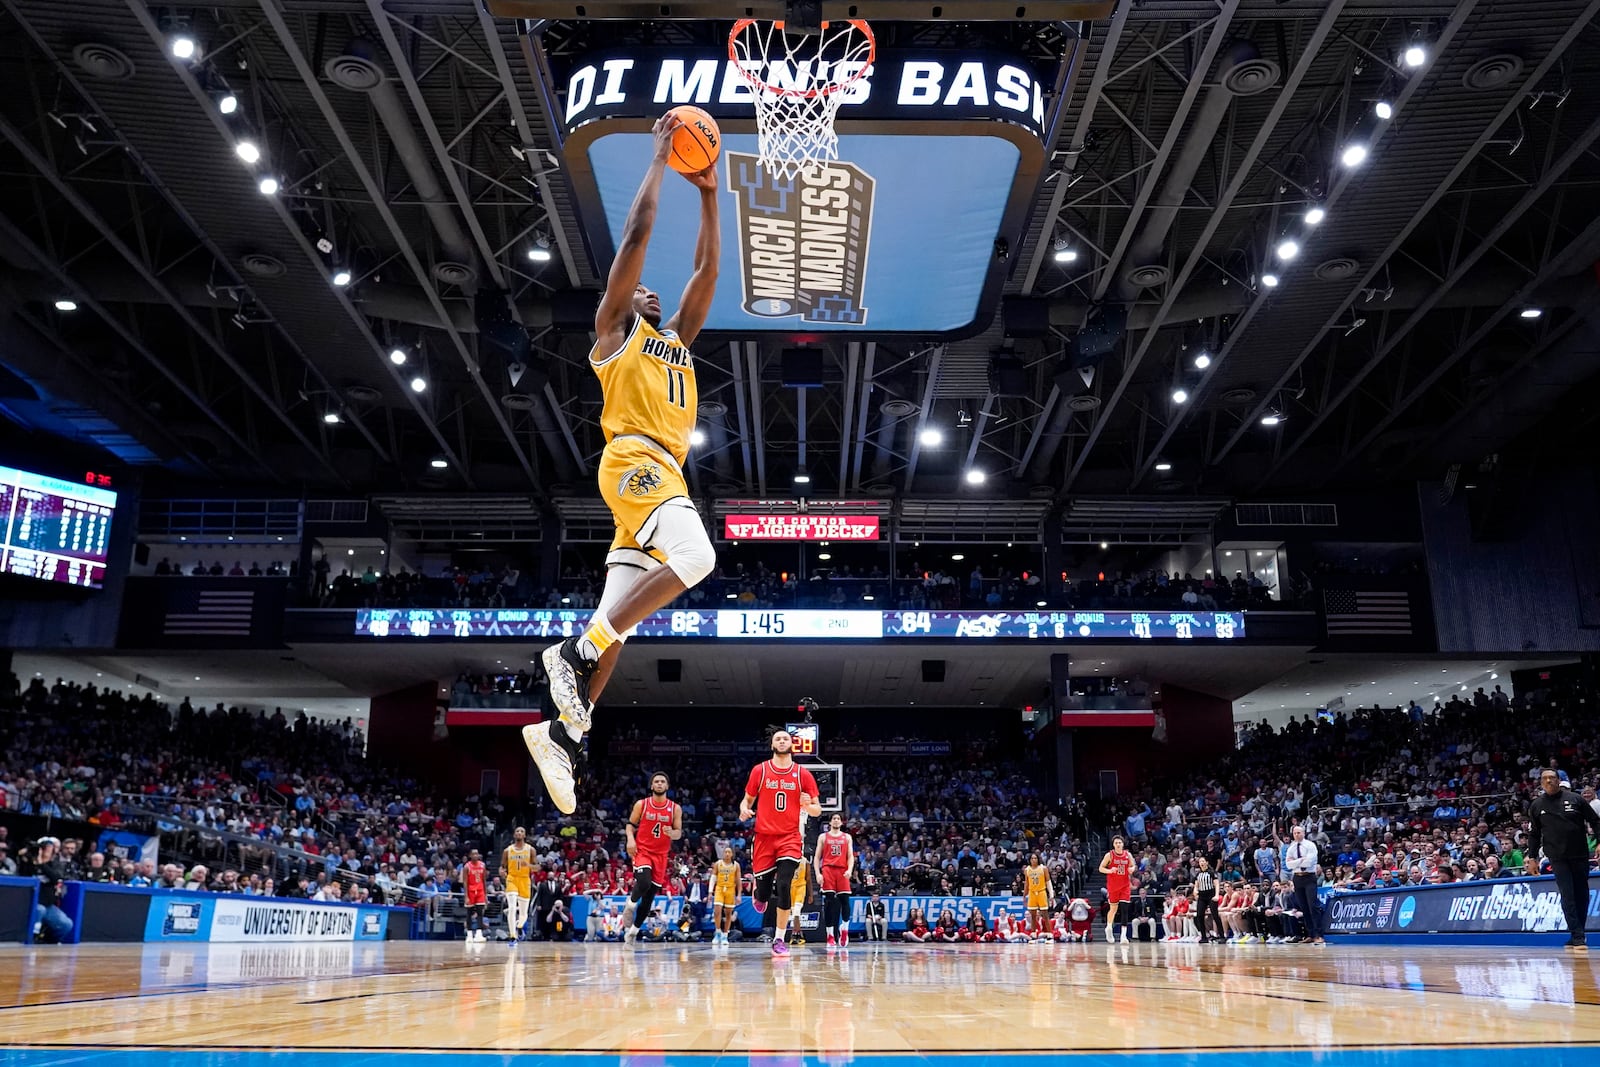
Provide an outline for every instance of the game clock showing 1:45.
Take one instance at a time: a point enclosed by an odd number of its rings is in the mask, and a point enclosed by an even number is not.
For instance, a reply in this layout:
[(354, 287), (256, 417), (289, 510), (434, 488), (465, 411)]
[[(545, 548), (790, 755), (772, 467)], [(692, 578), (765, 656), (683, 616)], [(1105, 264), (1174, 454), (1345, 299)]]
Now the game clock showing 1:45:
[(785, 726), (793, 740), (792, 752), (795, 756), (804, 757), (810, 757), (818, 754), (820, 737), (818, 723), (790, 723)]

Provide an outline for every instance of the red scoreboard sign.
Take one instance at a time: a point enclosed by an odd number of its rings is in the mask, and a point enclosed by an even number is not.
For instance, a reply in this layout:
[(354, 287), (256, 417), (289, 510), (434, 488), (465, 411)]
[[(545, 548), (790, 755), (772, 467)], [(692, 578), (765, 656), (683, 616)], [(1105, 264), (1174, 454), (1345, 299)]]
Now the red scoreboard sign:
[(725, 538), (732, 540), (818, 541), (874, 541), (880, 538), (880, 517), (861, 515), (727, 515), (725, 519)]

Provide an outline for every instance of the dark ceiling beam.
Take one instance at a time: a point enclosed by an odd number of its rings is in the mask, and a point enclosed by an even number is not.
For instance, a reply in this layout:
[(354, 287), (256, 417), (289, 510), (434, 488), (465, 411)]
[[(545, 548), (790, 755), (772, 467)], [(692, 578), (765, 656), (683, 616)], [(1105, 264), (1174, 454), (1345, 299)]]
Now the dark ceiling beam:
[[(1352, 458), (1362, 453), (1460, 361), (1476, 349), (1498, 325), (1525, 306), (1536, 289), (1560, 271), (1570, 270), (1573, 265), (1572, 256), (1579, 252), (1591, 258), (1600, 239), (1600, 218), (1596, 218), (1558, 254), (1547, 259), (1545, 266), (1466, 337), (1416, 385), (1393, 403), (1388, 411), (1345, 455), (1318, 475), (1319, 482), (1325, 482), (1347, 466)], [(1263, 479), (1263, 484), (1282, 466), (1284, 461), (1311, 434), (1309, 429), (1283, 456)], [(1347, 396), (1350, 390), (1346, 388), (1326, 410), (1330, 410)], [(1367, 365), (1374, 366), (1378, 356)]]
[(56, 281), (62, 294), (69, 295), (83, 308), (87, 308), (99, 318), (133, 351), (141, 357), (240, 450), (241, 455), (255, 462), (267, 475), (280, 482), (284, 478), (262, 459), (255, 448), (245, 441), (236, 428), (202, 399), (191, 386), (87, 289), (77, 284), (64, 267), (5, 216), (0, 213), (0, 237), (25, 252), (43, 267)]
[[(1300, 432), (1261, 479), (1264, 486), (1356, 390), (1467, 274), (1549, 190), (1555, 181), (1572, 167), (1600, 137), (1600, 117), (1596, 118), (1516, 203), (1506, 211), (1425, 300), (1372, 352), (1367, 361), (1346, 380), (1342, 388), (1325, 404), (1304, 431)], [(1473, 333), (1470, 342), (1458, 347), (1449, 361), (1436, 367), (1423, 381), (1430, 386), (1456, 360), (1541, 285), (1554, 278), (1553, 270), (1567, 266), (1562, 259), (1546, 259), (1543, 267)], [(1421, 394), (1415, 390), (1383, 418), (1327, 473), (1328, 477), (1348, 464), (1351, 454), (1362, 452)]]
[(1222, 0), (1217, 13), (1210, 21), (1211, 29), (1199, 56), (1157, 153), (1136, 195), (1117, 241), (1104, 266), (1104, 270), (1094, 289), (1094, 299), (1103, 299), (1116, 276), (1123, 257), (1139, 229), (1146, 209), (1159, 184), (1167, 163), (1182, 137), (1185, 121), (1209, 74), (1241, 0)]
[(844, 377), (844, 398), (839, 430), (839, 461), (837, 486), (841, 495), (849, 489), (850, 484), (847, 480), (852, 452), (855, 451), (854, 416), (862, 354), (860, 342), (851, 341), (845, 344)]
[[(137, 169), (145, 184), (154, 189), (195, 238), (210, 254), (214, 263), (226, 270), (232, 279), (230, 286), (250, 292), (252, 300), (272, 318), (276, 335), (298, 358), (302, 366), (328, 395), (336, 395), (335, 390), (289, 332), (284, 329), (269, 305), (237, 274), (228, 258), (160, 178), (154, 168), (147, 166), (141, 154), (120, 132), (71, 66), (63, 62), (29, 21), (25, 19), (14, 0), (2, 0), (6, 9), (40, 54), (46, 56), (57, 77), (67, 84), (86, 104), (93, 108), (108, 132), (116, 133), (119, 151), (123, 152)], [(387, 453), (356, 412), (346, 411), (349, 421), (384, 462), (388, 462)], [(161, 269), (162, 277), (166, 276), (170, 266)], [(230, 48), (239, 38), (222, 45)]]
[[(1494, 140), (1500, 128), (1522, 104), (1526, 88), (1538, 84), (1600, 11), (1600, 0), (1591, 0), (1549, 52), (1542, 59), (1449, 172), (1376, 257), (1322, 326), (1300, 351), (1270, 389), (1238, 425), (1213, 458), (1212, 464), (1221, 463), (1254, 427), (1264, 412), (1278, 401), (1279, 396), (1314, 351), (1322, 344), (1327, 333), (1339, 324), (1364, 291), (1370, 288), (1418, 225), (1428, 218), (1482, 150)], [(1234, 327), (1229, 339), (1193, 393), (1197, 397), (1237, 341), (1241, 341), (1252, 318), (1267, 299), (1264, 289)], [(1476, 7), (1478, 0), (1462, 0), (1434, 44), (1436, 55), (1440, 57)], [(1395, 103), (1396, 120), (1427, 78), (1415, 78), (1407, 82)], [(1335, 188), (1335, 196), (1353, 179), (1348, 171)], [(1385, 125), (1378, 141), (1398, 124), (1392, 120)]]
[[(499, 27), (494, 18), (483, 4), (478, 4), (478, 18), (485, 42), (509, 106), (525, 163), (551, 225), (552, 235), (557, 244), (571, 287), (583, 287), (585, 280), (576, 251), (558, 214), (546, 169), (545, 152), (537, 143), (499, 35)], [(523, 38), (531, 56), (530, 69), (532, 76), (543, 81), (548, 73), (547, 64), (541, 64), (543, 55), (535, 40)]]
[[(83, 220), (100, 233), (106, 244), (125, 260), (220, 361), (227, 366), (245, 387), (333, 477), (340, 486), (348, 484), (324, 449), (313, 442), (221, 342), (165, 284), (136, 251), (120, 238), (115, 230), (7, 119), (0, 117), (0, 137), (10, 143)], [(265, 465), (260, 456), (252, 456), (259, 462)], [(60, 270), (53, 264), (47, 264), (52, 270)]]
[[(411, 390), (400, 371), (388, 357), (389, 348), (374, 333), (366, 314), (354, 304), (347, 290), (330, 287), (331, 293), (362, 337), (380, 370), (389, 376), (399, 394), (404, 397), (440, 450), (441, 455), (463, 479), (468, 488), (474, 487), (470, 473), (418, 395)], [(170, 68), (223, 142), (232, 145), (234, 133), (187, 65), (173, 63)], [(323, 259), (293, 215), (283, 196), (265, 198), (288, 234), (305, 258), (308, 268), (320, 277), (326, 272)], [(167, 46), (166, 36), (142, 0), (126, 0), (129, 10), (145, 31), (155, 49), (164, 56)], [(380, 447), (362, 423), (362, 433), (380, 455), (391, 455), (399, 462), (398, 440), (395, 434), (392, 410), (386, 408), (391, 446), (387, 451)]]
[(451, 318), (405, 231), (389, 206), (383, 188), (374, 176), (359, 147), (354, 143), (322, 85), (310, 66), (287, 22), (279, 0), (259, 0), (259, 7), (271, 26), (285, 55), (290, 61), (344, 153), (348, 164), (359, 180), (404, 260), (438, 317), (439, 326), (449, 338), (472, 382), (535, 494), (543, 496), (539, 476), (521, 442), (507, 420), (496, 397), (484, 379), (478, 362)]
[(877, 347), (875, 342), (868, 342), (865, 348), (864, 365), (861, 371), (860, 399), (857, 405), (853, 435), (855, 445), (851, 459), (848, 486), (853, 491), (861, 491), (861, 466), (867, 447), (867, 430), (874, 393), (878, 391), (874, 385)]
[[(402, 82), (459, 211), (464, 218), (479, 257), (497, 289), (510, 292), (509, 281), (457, 171), (457, 160), (452, 157), (412, 70), (409, 59), (395, 34), (382, 0), (368, 0), (369, 11), (390, 58)], [(558, 450), (564, 446), (572, 461), (570, 470), (563, 471), (563, 475), (585, 470), (585, 458), (558, 404), (544, 396), (544, 411), (535, 411), (535, 423), (543, 429), (554, 423), (557, 432), (546, 436), (547, 445), (554, 454), (558, 471), (566, 467)], [(513, 313), (517, 313), (516, 302), (510, 302)], [(505, 95), (503, 87), (497, 97)]]
[[(1167, 290), (1166, 294), (1123, 373), (1109, 403), (1116, 404), (1154, 342), (1192, 274), (1206, 258), (1209, 243), (1225, 221), (1234, 201), (1252, 176), (1255, 165), (1336, 25), (1345, 5), (1345, 0), (1330, 0), (1272, 106), (1216, 204), (1188, 257)], [(1167, 422), (1154, 446), (1136, 458), (1134, 474), (1129, 486), (1130, 492), (1146, 476), (1195, 405), (1190, 403), (1179, 408)], [(1085, 449), (1067, 480), (1068, 486), (1081, 469), (1086, 453)]]
[(925, 371), (926, 376), (923, 394), (909, 446), (908, 455), (902, 483), (902, 494), (911, 495), (922, 446), (922, 434), (931, 415), (936, 395), (940, 366), (945, 353), (945, 345), (938, 345), (931, 349)]

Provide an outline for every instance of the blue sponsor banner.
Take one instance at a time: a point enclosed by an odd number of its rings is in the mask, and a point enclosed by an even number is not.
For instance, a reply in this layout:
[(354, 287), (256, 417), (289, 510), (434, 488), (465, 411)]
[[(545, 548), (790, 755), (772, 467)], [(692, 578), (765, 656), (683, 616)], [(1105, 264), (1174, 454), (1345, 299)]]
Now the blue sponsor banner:
[[(657, 895), (652, 902), (652, 910), (659, 908), (665, 921), (670, 925), (676, 923), (682, 916), (687, 903), (684, 896), (667, 896)], [(586, 894), (572, 897), (570, 908), (575, 928), (581, 934), (586, 931), (589, 916), (597, 898)], [(626, 906), (628, 898), (625, 894), (614, 894), (598, 898), (601, 914), (614, 905), (619, 915)], [(708, 916), (710, 912), (709, 905), (706, 910)]]
[[(1327, 933), (1346, 935), (1469, 934), (1549, 933), (1566, 932), (1566, 925), (1553, 877), (1536, 877), (1331, 893), (1323, 898), (1324, 920)], [(1600, 874), (1590, 874), (1586, 931), (1600, 932)]]
[(135, 833), (124, 830), (103, 830), (98, 839), (97, 850), (105, 855), (108, 865), (112, 862), (132, 861), (136, 864), (143, 862), (158, 863), (159, 837)]
[(181, 892), (164, 892), (153, 895), (146, 919), (145, 938), (146, 942), (171, 941), (206, 941), (210, 939), (214, 901), (199, 893)]

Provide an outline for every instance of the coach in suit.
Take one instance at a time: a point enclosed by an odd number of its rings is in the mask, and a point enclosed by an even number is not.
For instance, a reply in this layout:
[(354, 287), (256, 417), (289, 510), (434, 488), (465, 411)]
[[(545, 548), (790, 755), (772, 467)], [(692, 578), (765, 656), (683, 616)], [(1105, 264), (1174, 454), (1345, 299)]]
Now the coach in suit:
[(1319, 864), (1318, 849), (1315, 843), (1305, 839), (1305, 831), (1303, 825), (1296, 825), (1292, 832), (1293, 839), (1287, 849), (1284, 859), (1286, 869), (1291, 874), (1294, 894), (1301, 912), (1306, 934), (1313, 944), (1324, 944), (1318, 891), (1319, 883)]

